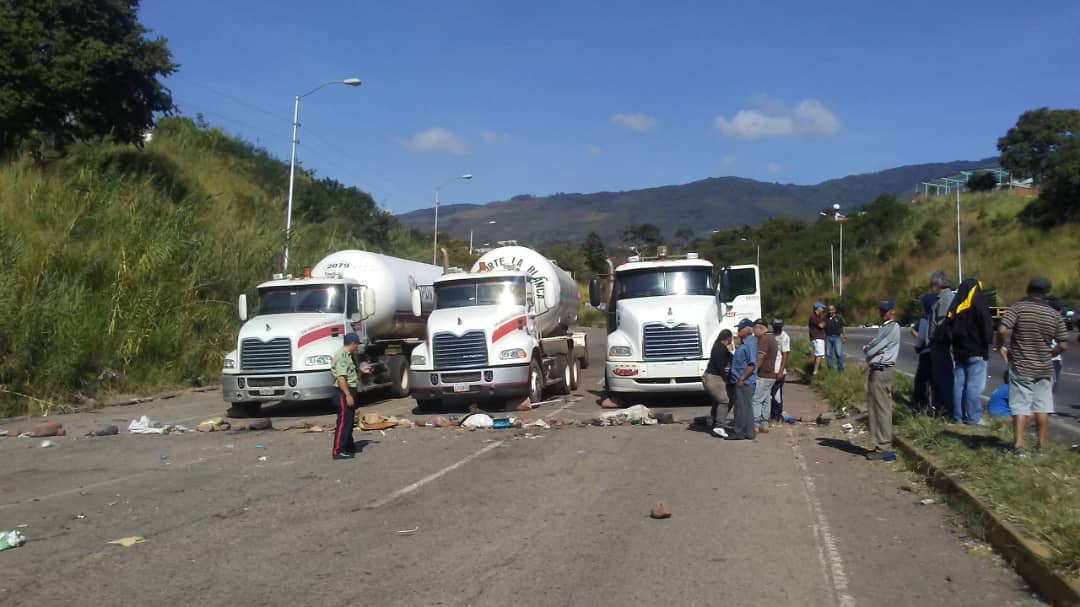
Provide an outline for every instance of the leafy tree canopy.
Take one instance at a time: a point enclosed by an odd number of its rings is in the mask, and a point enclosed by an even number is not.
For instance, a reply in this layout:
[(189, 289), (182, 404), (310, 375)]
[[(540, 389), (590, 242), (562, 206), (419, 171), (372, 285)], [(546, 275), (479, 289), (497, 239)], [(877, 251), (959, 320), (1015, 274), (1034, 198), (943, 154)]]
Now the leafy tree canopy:
[(622, 240), (627, 246), (632, 247), (638, 250), (654, 248), (664, 242), (660, 229), (657, 225), (649, 223), (631, 225), (622, 233)]
[(997, 146), (1000, 152), (999, 165), (1017, 177), (1032, 178), (1040, 184), (1051, 170), (1052, 157), (1057, 148), (1080, 132), (1080, 110), (1041, 108), (1024, 112), (1013, 127), (999, 140)]
[(997, 185), (997, 177), (992, 173), (985, 172), (971, 175), (968, 180), (966, 185), (968, 189), (973, 192), (990, 191), (994, 190)]
[(0, 5), (0, 153), (10, 153), (26, 143), (40, 160), (47, 146), (61, 147), (69, 142), (107, 137), (119, 142), (141, 144), (143, 133), (154, 124), (154, 113), (169, 113), (175, 108), (169, 91), (158, 79), (177, 70), (164, 38), (146, 38), (149, 31), (137, 21), (138, 0), (1, 0)]
[(607, 255), (603, 241), (595, 231), (591, 231), (587, 236), (581, 247), (581, 251), (584, 258), (585, 265), (593, 274), (601, 274), (607, 271), (606, 259)]

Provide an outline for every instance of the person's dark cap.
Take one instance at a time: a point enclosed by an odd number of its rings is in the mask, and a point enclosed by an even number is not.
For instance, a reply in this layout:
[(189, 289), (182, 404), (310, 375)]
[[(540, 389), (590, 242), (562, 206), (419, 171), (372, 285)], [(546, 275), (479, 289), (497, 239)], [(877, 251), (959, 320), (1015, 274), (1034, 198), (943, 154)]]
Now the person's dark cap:
[(891, 310), (895, 308), (895, 302), (891, 299), (884, 299), (879, 302), (878, 307), (879, 311), (885, 312)]
[(1030, 281), (1026, 290), (1030, 293), (1038, 293), (1045, 294), (1050, 292), (1051, 288), (1051, 283), (1049, 279), (1045, 277), (1033, 277)]
[(741, 319), (737, 326), (737, 330), (741, 330), (745, 328), (751, 328), (755, 323), (749, 319)]
[(344, 335), (344, 344), (346, 345), (354, 343), (360, 343), (360, 337), (355, 333), (351, 332)]
[(762, 318), (759, 318), (754, 321), (754, 325), (759, 325), (764, 327), (768, 327), (768, 324), (766, 320)]
[(784, 319), (781, 317), (777, 317), (773, 319), (772, 323), (773, 327), (783, 327), (785, 323)]

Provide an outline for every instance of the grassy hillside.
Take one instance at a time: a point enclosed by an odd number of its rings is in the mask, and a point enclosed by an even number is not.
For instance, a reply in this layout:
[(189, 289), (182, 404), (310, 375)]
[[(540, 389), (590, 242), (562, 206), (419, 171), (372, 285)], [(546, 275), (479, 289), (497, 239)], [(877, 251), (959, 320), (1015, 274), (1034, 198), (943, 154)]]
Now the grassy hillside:
[[(829, 244), (838, 242), (838, 226), (830, 217), (809, 223), (775, 218), (753, 228), (725, 230), (698, 245), (716, 263), (753, 263), (756, 242), (762, 245), (762, 266), (766, 311), (801, 319), (815, 300), (839, 301), (851, 322), (875, 320), (874, 304), (882, 297), (895, 297), (904, 317), (910, 318), (919, 310), (917, 298), (926, 291), (928, 273), (939, 268), (956, 278), (956, 234), (955, 197), (927, 197), (915, 203), (904, 203), (883, 196), (844, 223), (844, 299), (831, 295)], [(1027, 281), (1034, 275), (1046, 275), (1054, 282), (1054, 293), (1067, 302), (1080, 304), (1080, 225), (1072, 224), (1045, 230), (1024, 225), (1016, 216), (1032, 199), (1005, 192), (963, 194), (961, 202), (965, 277), (979, 277), (987, 289), (997, 290), (999, 305), (1008, 305), (1023, 296)]]
[[(161, 120), (152, 141), (141, 151), (128, 146), (87, 146), (42, 168), (22, 160), (0, 167), (0, 350), (0, 416), (71, 399), (94, 398), (109, 390), (136, 391), (211, 380), (219, 373), (223, 354), (234, 347), (237, 327), (234, 299), (273, 273), (282, 244), (288, 167), (262, 150), (182, 117)], [(367, 193), (303, 172), (297, 175), (291, 268), (309, 266), (331, 250), (355, 247), (423, 260), (430, 255), (429, 241), (378, 208)]]

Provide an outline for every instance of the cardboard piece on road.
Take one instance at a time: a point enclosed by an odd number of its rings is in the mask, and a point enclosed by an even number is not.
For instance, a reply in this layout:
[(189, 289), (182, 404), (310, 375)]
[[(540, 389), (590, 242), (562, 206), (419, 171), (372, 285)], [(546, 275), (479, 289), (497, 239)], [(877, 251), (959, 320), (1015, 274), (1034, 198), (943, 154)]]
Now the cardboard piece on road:
[(143, 543), (147, 540), (140, 536), (130, 536), (108, 542), (109, 544), (113, 544), (118, 545), (124, 547), (129, 547), (133, 545)]
[(358, 420), (357, 424), (362, 430), (366, 431), (383, 430), (397, 426), (399, 422), (394, 420), (387, 419), (378, 413), (366, 413)]

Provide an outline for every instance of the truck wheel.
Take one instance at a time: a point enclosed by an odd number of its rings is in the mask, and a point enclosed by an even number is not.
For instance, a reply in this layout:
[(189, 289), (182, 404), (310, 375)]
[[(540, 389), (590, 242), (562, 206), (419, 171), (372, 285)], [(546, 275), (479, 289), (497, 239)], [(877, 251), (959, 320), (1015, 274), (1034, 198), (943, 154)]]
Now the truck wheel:
[(239, 419), (258, 417), (261, 409), (261, 403), (257, 402), (233, 402), (226, 413), (227, 417)]
[(562, 376), (555, 386), (555, 393), (559, 395), (564, 395), (569, 394), (572, 389), (571, 385), (573, 384), (572, 369), (573, 364), (568, 360), (566, 356), (560, 355), (557, 359), (561, 361), (562, 371)]
[(573, 391), (578, 389), (579, 385), (579, 376), (581, 365), (581, 359), (574, 357), (570, 366), (571, 372), (571, 377), (570, 390)]
[(391, 383), (390, 388), (390, 394), (395, 398), (401, 398), (406, 397), (410, 394), (409, 375), (409, 363), (407, 357), (400, 355), (395, 355), (388, 358), (387, 363), (389, 379)]
[(543, 396), (544, 378), (541, 366), (537, 360), (533, 359), (530, 364), (529, 379), (529, 392), (528, 396), (531, 403), (543, 402)]

